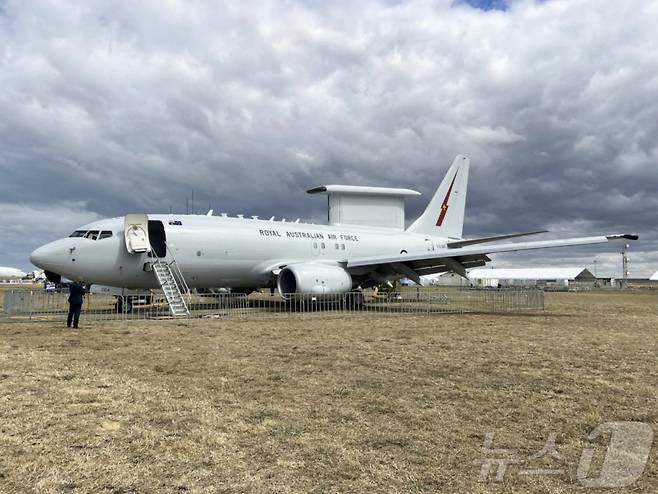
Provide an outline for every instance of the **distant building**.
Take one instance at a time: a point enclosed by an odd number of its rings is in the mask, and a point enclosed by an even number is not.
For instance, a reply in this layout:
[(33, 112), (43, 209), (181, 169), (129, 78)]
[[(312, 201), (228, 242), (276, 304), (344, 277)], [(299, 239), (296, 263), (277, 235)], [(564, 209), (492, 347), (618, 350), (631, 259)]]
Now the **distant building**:
[(579, 289), (592, 288), (601, 283), (587, 268), (573, 267), (559, 268), (525, 268), (503, 269), (474, 269), (469, 272), (470, 283), (476, 287), (537, 287), (547, 289)]
[(421, 277), (424, 286), (463, 286), (468, 287), (472, 284), (469, 280), (454, 272), (445, 272), (436, 274), (423, 276)]

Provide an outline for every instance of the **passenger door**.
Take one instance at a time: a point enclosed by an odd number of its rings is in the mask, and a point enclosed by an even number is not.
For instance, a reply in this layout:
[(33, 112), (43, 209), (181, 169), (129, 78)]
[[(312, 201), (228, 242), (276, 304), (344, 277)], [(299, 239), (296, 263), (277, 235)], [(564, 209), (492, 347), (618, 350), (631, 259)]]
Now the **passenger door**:
[(126, 214), (124, 221), (124, 227), (125, 245), (130, 254), (151, 252), (151, 247), (149, 237), (149, 225), (148, 216), (145, 214)]
[(167, 256), (166, 237), (165, 229), (162, 221), (152, 220), (148, 220), (148, 229), (149, 239), (152, 251), (151, 255), (159, 258), (163, 258)]

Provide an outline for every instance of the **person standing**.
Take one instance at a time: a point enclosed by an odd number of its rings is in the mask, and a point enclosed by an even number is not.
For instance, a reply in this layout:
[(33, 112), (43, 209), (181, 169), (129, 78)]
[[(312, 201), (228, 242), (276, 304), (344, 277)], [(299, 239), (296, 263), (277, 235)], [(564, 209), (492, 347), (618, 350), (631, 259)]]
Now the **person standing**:
[(78, 328), (79, 320), (85, 293), (84, 285), (76, 281), (69, 286), (69, 296), (68, 300), (69, 304), (69, 310), (67, 318), (67, 326), (69, 329), (73, 323), (73, 328)]

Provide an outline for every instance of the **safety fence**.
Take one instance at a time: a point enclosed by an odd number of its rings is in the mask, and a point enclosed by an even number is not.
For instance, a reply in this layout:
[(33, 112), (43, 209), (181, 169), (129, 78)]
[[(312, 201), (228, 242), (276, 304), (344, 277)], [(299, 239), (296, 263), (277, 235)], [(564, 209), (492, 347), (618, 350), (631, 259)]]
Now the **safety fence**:
[[(283, 299), (276, 294), (264, 293), (255, 293), (248, 296), (228, 293), (190, 294), (188, 304), (191, 318), (244, 318), (271, 317), (283, 314), (295, 314), (299, 315), (323, 313), (338, 316), (349, 313), (396, 314), (487, 313), (505, 313), (544, 309), (544, 293), (539, 290), (517, 289), (454, 289), (427, 287), (419, 288), (409, 287), (403, 290), (386, 293), (379, 293), (369, 290), (344, 294), (330, 294), (321, 296), (310, 294), (292, 294)], [(120, 298), (104, 294), (88, 294), (83, 305), (83, 317), (87, 319), (106, 320), (133, 320), (167, 318), (171, 317), (169, 308), (162, 292), (152, 291)], [(64, 319), (68, 313), (67, 293), (50, 293), (40, 290), (14, 290), (5, 292), (3, 307), (7, 317), (29, 319)]]

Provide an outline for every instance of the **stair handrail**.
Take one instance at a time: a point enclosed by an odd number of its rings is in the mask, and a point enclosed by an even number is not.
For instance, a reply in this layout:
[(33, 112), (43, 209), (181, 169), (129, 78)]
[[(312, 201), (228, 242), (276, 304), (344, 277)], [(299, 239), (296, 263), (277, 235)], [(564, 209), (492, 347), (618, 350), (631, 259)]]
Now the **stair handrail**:
[[(166, 258), (162, 258), (156, 255), (152, 257), (154, 264), (166, 264), (174, 277), (174, 281), (178, 286), (179, 291), (186, 296), (188, 304), (191, 303), (191, 295), (190, 290), (176, 261), (173, 252), (166, 243), (166, 252), (171, 259), (171, 262), (166, 262)], [(155, 250), (151, 244), (151, 250), (155, 255)]]
[(166, 252), (170, 255), (171, 260), (168, 264), (170, 268), (173, 266), (172, 273), (177, 280), (175, 281), (179, 284), (179, 288), (182, 293), (184, 293), (187, 298), (188, 304), (191, 302), (191, 294), (190, 289), (186, 282), (181, 270), (177, 262), (173, 253), (168, 244), (165, 244), (166, 248)]

